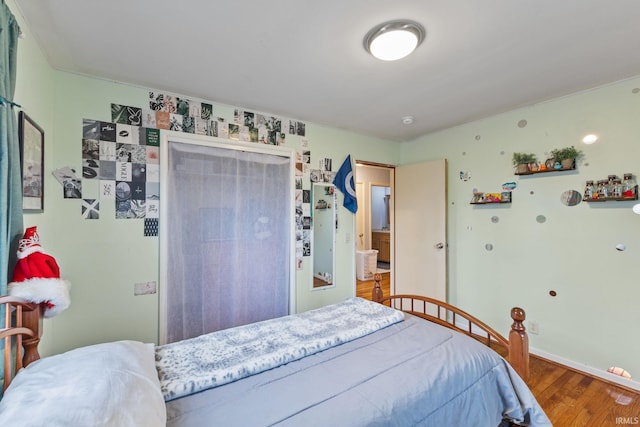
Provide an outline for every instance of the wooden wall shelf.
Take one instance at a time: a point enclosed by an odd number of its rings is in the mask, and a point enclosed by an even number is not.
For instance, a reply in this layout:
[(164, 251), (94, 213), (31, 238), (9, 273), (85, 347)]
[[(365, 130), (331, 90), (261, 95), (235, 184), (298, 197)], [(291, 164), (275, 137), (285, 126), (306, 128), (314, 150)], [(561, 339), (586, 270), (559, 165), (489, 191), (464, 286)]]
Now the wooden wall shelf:
[[(487, 205), (508, 204), (512, 202), (512, 192), (492, 193), (483, 193), (479, 192), (474, 194), (473, 198), (470, 204), (473, 205)], [(499, 199), (495, 197), (499, 195)]]
[(616, 198), (596, 199), (586, 199), (583, 201), (590, 203), (594, 202), (595, 203), (604, 202), (615, 201), (619, 202), (624, 201), (631, 201), (638, 200), (638, 199), (637, 195), (635, 198)]
[(497, 201), (489, 202), (470, 202), (471, 205), (491, 205), (504, 204), (508, 204), (512, 203), (510, 199), (509, 201)]
[(632, 197), (617, 197), (597, 198), (583, 199), (583, 201), (590, 203), (597, 203), (613, 201), (615, 202), (632, 201), (637, 201), (638, 199), (638, 185), (635, 185), (634, 190), (634, 196)]
[(517, 172), (513, 174), (515, 175), (532, 175), (550, 173), (557, 172), (555, 173), (562, 172), (567, 172), (571, 171), (576, 170), (575, 166), (569, 169), (547, 169), (540, 171), (541, 170), (535, 171), (531, 171), (519, 173)]

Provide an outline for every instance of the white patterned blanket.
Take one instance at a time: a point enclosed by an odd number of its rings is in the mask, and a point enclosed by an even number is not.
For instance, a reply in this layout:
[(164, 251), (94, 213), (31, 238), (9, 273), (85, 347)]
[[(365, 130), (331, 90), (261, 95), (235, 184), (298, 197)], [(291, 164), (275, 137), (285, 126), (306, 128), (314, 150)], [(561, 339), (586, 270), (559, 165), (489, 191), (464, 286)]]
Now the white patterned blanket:
[(167, 401), (232, 382), (279, 366), (361, 337), (403, 320), (405, 315), (400, 311), (360, 298), (353, 298), (343, 302), (302, 313), (219, 331), (174, 343), (156, 347), (156, 363), (162, 391)]

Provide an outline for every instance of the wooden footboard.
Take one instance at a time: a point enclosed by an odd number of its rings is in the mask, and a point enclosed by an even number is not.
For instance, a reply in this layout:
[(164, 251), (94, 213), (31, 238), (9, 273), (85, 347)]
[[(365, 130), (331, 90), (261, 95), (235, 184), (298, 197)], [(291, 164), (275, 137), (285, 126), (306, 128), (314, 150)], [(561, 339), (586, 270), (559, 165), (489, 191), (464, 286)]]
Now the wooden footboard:
[[(22, 367), (26, 367), (32, 362), (39, 359), (38, 346), (42, 332), (42, 321), (44, 309), (43, 305), (30, 303), (22, 299), (9, 296), (0, 296), (0, 307), (4, 307), (4, 323), (0, 333), (0, 340), (4, 342), (3, 361), (4, 366), (3, 391), (9, 386), (12, 378)], [(16, 358), (14, 367), (11, 358), (12, 340), (15, 344)]]
[(372, 300), (403, 311), (460, 332), (480, 341), (490, 347), (494, 344), (501, 345), (507, 349), (509, 362), (516, 371), (526, 382), (529, 378), (529, 350), (528, 339), (523, 322), (525, 318), (525, 313), (523, 309), (516, 307), (511, 309), (511, 317), (513, 321), (508, 339), (504, 337), (486, 324), (473, 316), (445, 302), (419, 295), (395, 295), (384, 297), (380, 283), (381, 275), (375, 273), (374, 277), (375, 283), (372, 293)]

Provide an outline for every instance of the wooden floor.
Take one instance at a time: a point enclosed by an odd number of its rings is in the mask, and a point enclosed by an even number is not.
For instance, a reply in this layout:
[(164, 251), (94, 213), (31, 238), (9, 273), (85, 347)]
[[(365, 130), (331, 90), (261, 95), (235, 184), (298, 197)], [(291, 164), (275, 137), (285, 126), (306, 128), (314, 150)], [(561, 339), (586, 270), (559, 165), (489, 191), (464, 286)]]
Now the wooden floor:
[[(530, 359), (530, 369), (531, 373), (528, 384), (540, 405), (544, 410), (555, 427), (573, 427), (582, 426), (591, 427), (629, 425), (640, 425), (640, 393), (607, 382), (598, 378), (589, 376), (553, 362), (532, 355)], [(374, 281), (357, 281), (356, 295), (363, 298), (370, 299)], [(389, 273), (383, 274), (382, 286), (384, 295), (389, 296)], [(504, 355), (504, 351), (496, 350)]]
[(328, 282), (314, 276), (313, 279), (313, 288), (318, 288), (325, 287), (333, 285), (332, 284)]
[(544, 360), (532, 355), (530, 359), (531, 377), (528, 384), (534, 395), (552, 422), (554, 426), (568, 427), (581, 426), (610, 426), (634, 424), (640, 424), (640, 393), (613, 385), (605, 381), (577, 372), (558, 364)]
[[(362, 298), (371, 300), (373, 287), (374, 287), (374, 280), (364, 281), (356, 280), (356, 296)], [(382, 273), (382, 277), (381, 284), (383, 290), (383, 294), (385, 297), (390, 295), (390, 272), (385, 272), (387, 273)]]

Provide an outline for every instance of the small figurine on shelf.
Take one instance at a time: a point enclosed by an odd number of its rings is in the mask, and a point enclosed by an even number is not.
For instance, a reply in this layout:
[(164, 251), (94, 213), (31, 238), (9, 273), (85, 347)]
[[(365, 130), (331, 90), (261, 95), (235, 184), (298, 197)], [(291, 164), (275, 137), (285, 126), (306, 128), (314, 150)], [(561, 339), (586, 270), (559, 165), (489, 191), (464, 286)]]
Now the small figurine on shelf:
[(593, 180), (588, 180), (586, 183), (583, 199), (588, 200), (593, 199), (594, 197), (594, 184)]
[(622, 198), (623, 196), (623, 187), (620, 178), (616, 177), (613, 181), (612, 185), (610, 186), (611, 190), (611, 197), (616, 198)]
[(623, 185), (623, 198), (632, 199), (636, 199), (636, 186), (635, 181), (631, 173), (625, 173), (623, 176), (622, 187)]
[(554, 167), (555, 163), (553, 158), (549, 158), (545, 160), (545, 169), (549, 171), (554, 169)]
[(484, 193), (482, 192), (475, 192), (474, 191), (473, 196), (471, 203), (475, 203), (475, 204), (484, 202)]
[(598, 180), (597, 189), (598, 199), (607, 199), (609, 196), (608, 188), (607, 184), (607, 180)]
[(501, 195), (498, 193), (487, 193), (485, 199), (487, 203), (497, 203), (501, 202)]

